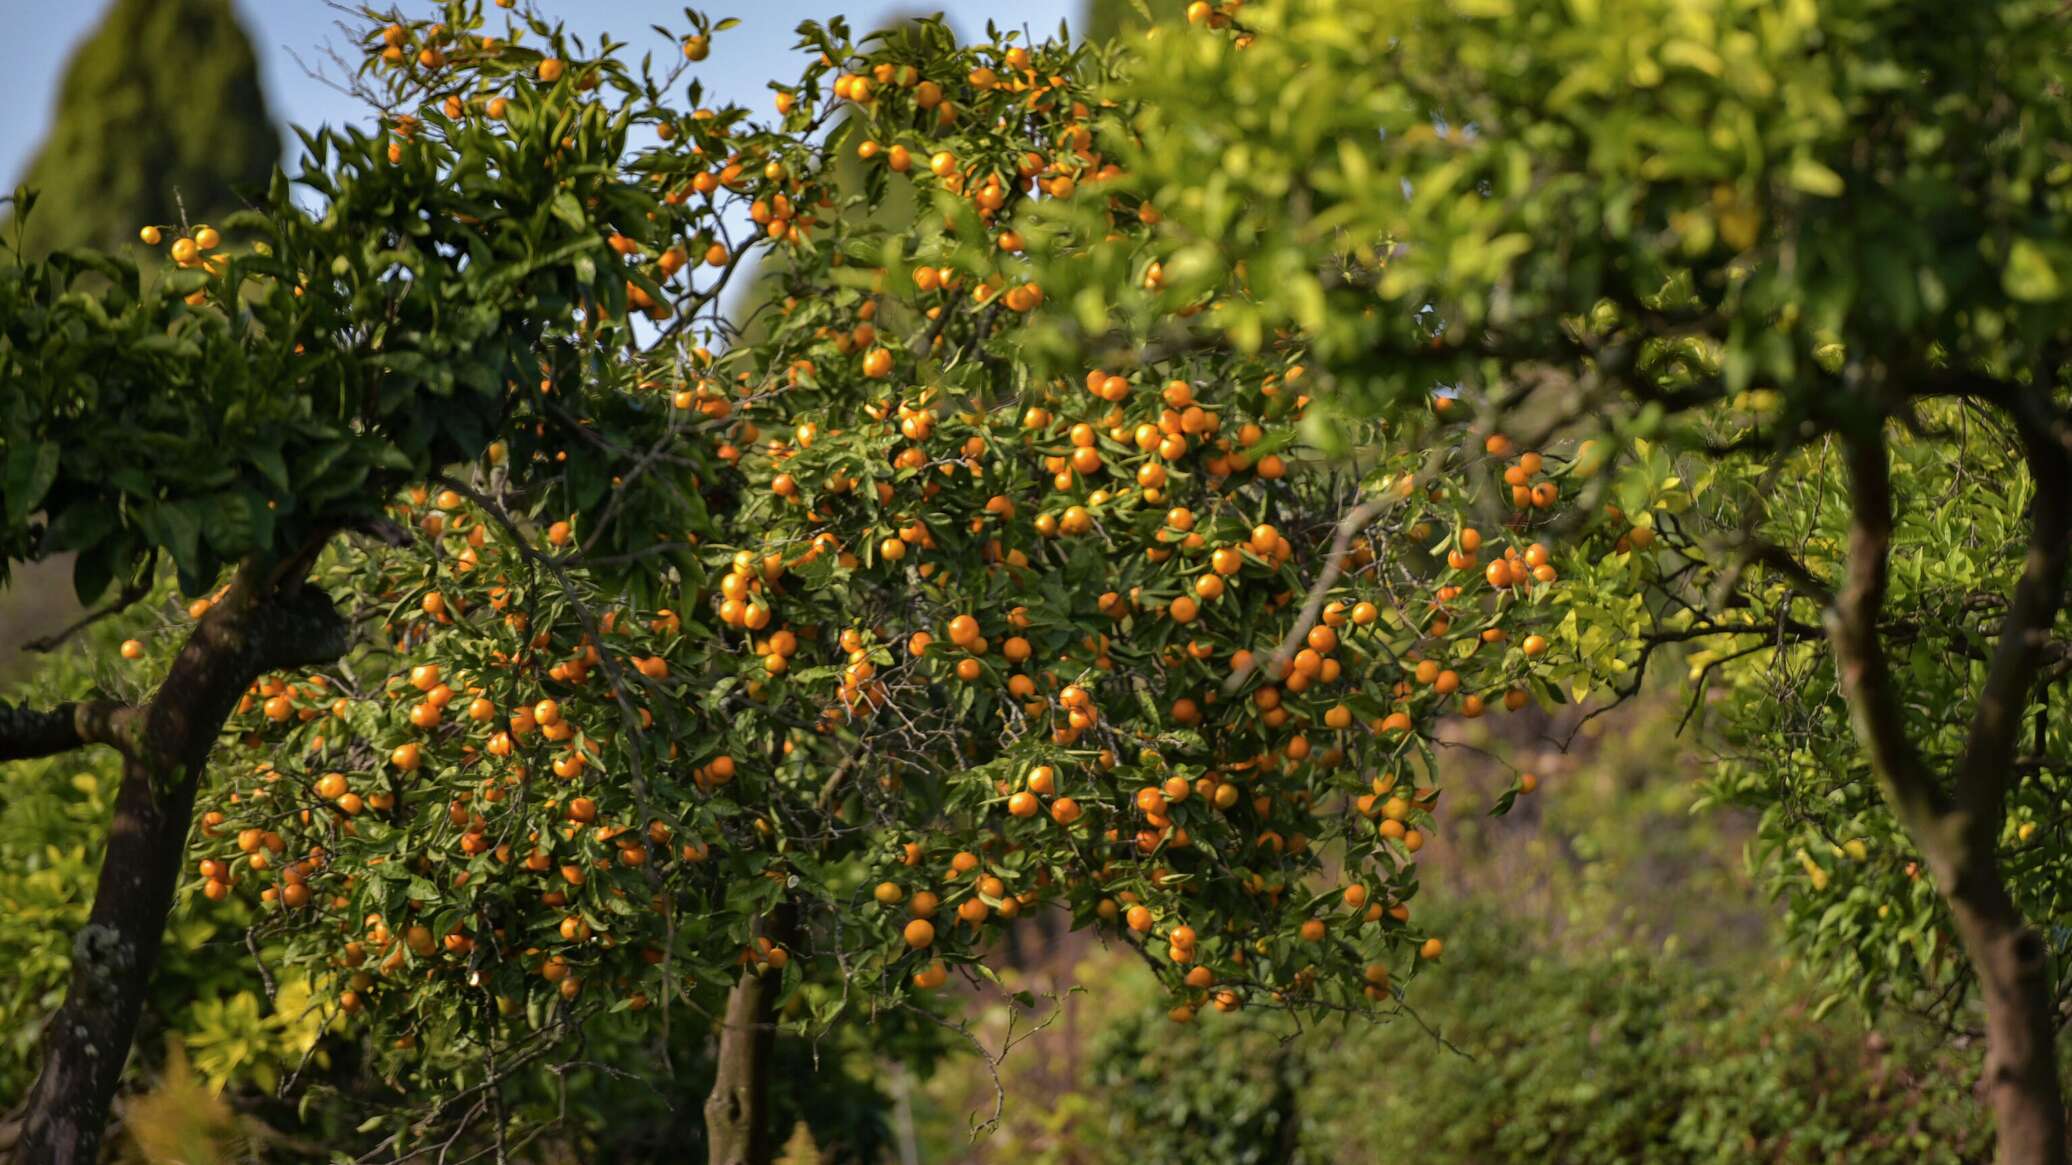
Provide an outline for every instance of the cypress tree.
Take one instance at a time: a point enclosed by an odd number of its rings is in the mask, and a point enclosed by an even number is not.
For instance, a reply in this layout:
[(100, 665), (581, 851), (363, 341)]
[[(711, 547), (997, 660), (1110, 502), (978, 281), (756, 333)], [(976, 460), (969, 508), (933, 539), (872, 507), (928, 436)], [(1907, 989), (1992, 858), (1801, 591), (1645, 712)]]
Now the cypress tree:
[(238, 194), (264, 187), (281, 155), (281, 139), (267, 108), (253, 49), (228, 0), (115, 0), (99, 26), (75, 51), (64, 72), (54, 123), (22, 182), (38, 191), (40, 207), (26, 218), (23, 246), (32, 255), (70, 246), (119, 247), (147, 223), (178, 224), (183, 201), (189, 223), (204, 223), (242, 205)]
[(1085, 37), (1090, 40), (1109, 40), (1126, 29), (1140, 29), (1146, 25), (1140, 7), (1134, 0), (1087, 0)]

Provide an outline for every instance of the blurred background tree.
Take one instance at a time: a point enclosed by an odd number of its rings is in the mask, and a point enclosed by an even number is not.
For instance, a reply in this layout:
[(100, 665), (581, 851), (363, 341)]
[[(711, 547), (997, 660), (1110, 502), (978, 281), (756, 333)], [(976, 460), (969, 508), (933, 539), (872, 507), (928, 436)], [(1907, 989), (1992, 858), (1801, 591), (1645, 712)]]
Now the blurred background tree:
[(39, 191), (46, 211), (24, 220), (25, 250), (33, 256), (80, 244), (114, 249), (131, 240), (143, 223), (178, 223), (182, 201), (189, 221), (200, 223), (237, 208), (239, 190), (264, 186), (281, 156), (281, 137), (269, 112), (253, 47), (228, 0), (116, 0), (93, 34), (75, 50), (64, 73), (56, 116), (43, 145), (21, 181)]
[(1133, 0), (1088, 0), (1085, 35), (1091, 39), (1110, 39), (1123, 31), (1144, 27), (1143, 8)]

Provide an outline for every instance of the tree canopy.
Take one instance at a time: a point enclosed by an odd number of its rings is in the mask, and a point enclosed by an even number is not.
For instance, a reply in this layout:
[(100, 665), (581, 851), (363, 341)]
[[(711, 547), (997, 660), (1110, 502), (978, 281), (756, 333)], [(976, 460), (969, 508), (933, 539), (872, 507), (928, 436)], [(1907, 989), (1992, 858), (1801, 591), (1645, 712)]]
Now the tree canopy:
[[(1309, 437), (1336, 449), (1334, 415), (1410, 418), (1425, 413), (1432, 391), (1528, 448), (1554, 444), (1554, 464), (1595, 470), (1564, 556), (1551, 676), (1577, 695), (1630, 692), (1659, 650), (1687, 644), (1694, 702), (1731, 744), (1720, 792), (1767, 808), (1766, 864), (1844, 989), (1940, 1007), (1982, 993), (2003, 1160), (2062, 1159), (2065, 1127), (2052, 1047), (2067, 977), (2063, 929), (2030, 926), (2063, 913), (2063, 716), (2054, 714), (2068, 646), (2061, 613), (2071, 487), (2061, 271), (2066, 261), (2062, 15), (2047, 6), (2009, 2), (1938, 11), (1880, 4), (1744, 6), (1654, 3), (1322, 4), (1292, 1), (1244, 6), (1238, 35), (1162, 34), (1124, 90), (1145, 112), (1121, 148), (1124, 189), (1155, 204), (1171, 225), (1145, 250), (1118, 240), (1045, 270), (1055, 293), (1080, 308), (1048, 341), (1059, 354), (1104, 337), (1257, 351), (1299, 336), (1319, 375)], [(1174, 323), (1173, 307), (1205, 292), (1229, 295), (1217, 310)], [(1162, 287), (1117, 278), (1127, 263), (1162, 263)]]
[[(1443, 814), (1433, 737), (1442, 719), (1633, 694), (1662, 658), (1688, 669), (1695, 714), (1730, 747), (1715, 792), (1765, 807), (1764, 861), (1838, 984), (1983, 1023), (2002, 1161), (2061, 1161), (2065, 1128), (2054, 1046), (2065, 936), (2040, 932), (2064, 885), (2061, 605), (2072, 479), (2061, 313), (2064, 17), (2020, 2), (1957, 9), (1550, 0), (1204, 3), (1117, 46), (954, 36), (937, 20), (860, 38), (841, 20), (800, 26), (801, 72), (773, 86), (775, 117), (707, 104), (694, 75), (728, 27), (692, 12), (655, 55), (458, 0), (415, 20), (364, 12), (366, 126), (304, 132), (301, 171), (224, 229), (145, 223), (173, 271), (75, 253), (0, 268), (6, 559), (80, 550), (80, 594), (136, 601), (165, 562), (192, 601), (188, 623), (129, 652), (164, 679), (149, 696), (0, 711), (0, 758), (111, 744), (127, 762), (100, 888), (28, 1118), (30, 1150), (90, 1157), (119, 1068), (80, 1045), (127, 1046), (174, 891), (256, 904), (275, 966), (308, 982), (326, 1019), (367, 1030), (380, 1072), (435, 1099), (368, 1120), (376, 1156), (483, 1127), (499, 1150), (552, 1119), (508, 1082), (576, 1064), (589, 1031), (656, 1040), (691, 1021), (720, 1033), (707, 1119), (715, 1162), (771, 1158), (765, 1086), (772, 1032), (948, 1025), (938, 991), (953, 973), (979, 979), (1013, 919), (1046, 911), (1129, 946), (1160, 979), (1171, 1019), (1267, 1007), (1314, 1017), (1398, 1015), (1445, 944), (1414, 911), (1420, 850)], [(768, 295), (745, 321), (721, 314), (722, 290), (755, 257)], [(1515, 771), (1498, 814), (1538, 784)]]
[[(1176, 1019), (1212, 1005), (1370, 1011), (1442, 943), (1410, 922), (1417, 852), (1438, 793), (1418, 724), (1445, 708), (1521, 707), (1555, 570), (1530, 536), (1452, 535), (1500, 597), (1443, 653), (1416, 593), (1434, 562), (1390, 554), (1367, 528), (1456, 528), (1455, 511), (1408, 487), (1413, 470), (1451, 459), (1410, 443), (1350, 465), (1309, 464), (1294, 442), (1309, 375), (1295, 351), (1038, 379), (1013, 355), (1022, 321), (1044, 302), (1017, 229), (1023, 205), (1116, 180), (1091, 131), (1113, 56), (1006, 35), (969, 48), (929, 21), (859, 45), (841, 22), (801, 28), (820, 60), (777, 94), (777, 121), (665, 101), (721, 29), (695, 17), (665, 73), (530, 18), (494, 36), (458, 5), (443, 20), (372, 27), (362, 79), (381, 125), (305, 134), (307, 210), (279, 179), (264, 210), (227, 219), (254, 244), (159, 228), (178, 270), (149, 280), (121, 261), (68, 256), (9, 270), (10, 558), (79, 548), (83, 597), (171, 560), (198, 620), (148, 704), (100, 701), (11, 716), (11, 756), (107, 742), (131, 755), (133, 794), (156, 814), (148, 868), (179, 852), (189, 797), (203, 800), (195, 889), (212, 899), (255, 887), (331, 1005), (399, 1030), (388, 1073), (492, 1082), (616, 1013), (729, 1012), (711, 1118), (715, 1155), (757, 1151), (752, 1046), (781, 994), (811, 1027), (899, 1009), (982, 957), (999, 922), (1050, 903), (1138, 945), (1169, 983)], [(151, 963), (150, 905), (103, 895), (80, 948), (68, 1010), (137, 989), (111, 972)], [(740, 346), (714, 305), (725, 276), (759, 250), (784, 256), (762, 338)], [(91, 1143), (81, 1085), (59, 1045), (48, 1052), (30, 1139)], [(859, 203), (912, 183), (926, 212), (894, 221), (842, 213), (834, 182), (853, 154), (870, 164)], [(232, 750), (223, 779), (198, 790), (195, 771), (221, 719)], [(1400, 481), (1385, 505), (1346, 510), (1364, 480)], [(1145, 232), (1156, 220), (1117, 202), (1111, 228)], [(726, 208), (746, 209), (761, 241), (731, 239)], [(837, 140), (816, 132), (835, 107), (855, 120)], [(422, 1135), (421, 1114), (400, 1114), (394, 1144)], [(112, 847), (103, 880), (138, 875)], [(94, 296), (72, 290), (87, 271), (113, 284)], [(1299, 563), (1335, 563), (1315, 586)]]

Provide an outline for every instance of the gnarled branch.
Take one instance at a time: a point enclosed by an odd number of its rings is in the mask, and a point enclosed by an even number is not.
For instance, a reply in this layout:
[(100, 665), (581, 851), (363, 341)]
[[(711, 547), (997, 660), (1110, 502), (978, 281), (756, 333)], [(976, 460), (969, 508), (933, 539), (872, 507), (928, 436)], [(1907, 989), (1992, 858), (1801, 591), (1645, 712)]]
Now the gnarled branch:
[(2035, 490), (2031, 507), (2032, 529), (2022, 572), (2012, 592), (1967, 735), (1959, 771), (1958, 796), (1975, 836), (1987, 845), (2000, 828), (2006, 793), (2015, 776), (2014, 758), (2022, 713), (2044, 659), (2048, 636), (2061, 608), (2068, 554), (2072, 554), (2072, 456), (2049, 430), (2016, 416)]
[(1894, 522), (1889, 460), (1881, 426), (1844, 437), (1852, 514), (1844, 586), (1827, 607), (1825, 617), (1839, 675), (1858, 734), (1870, 755), (1872, 766), (1903, 824), (1919, 839), (1934, 830), (1952, 807), (1906, 730), (1906, 714), (1884, 650), (1878, 624), (1885, 600)]
[(136, 710), (129, 706), (107, 701), (65, 702), (45, 711), (0, 702), (0, 762), (57, 755), (94, 744), (107, 744), (123, 749)]

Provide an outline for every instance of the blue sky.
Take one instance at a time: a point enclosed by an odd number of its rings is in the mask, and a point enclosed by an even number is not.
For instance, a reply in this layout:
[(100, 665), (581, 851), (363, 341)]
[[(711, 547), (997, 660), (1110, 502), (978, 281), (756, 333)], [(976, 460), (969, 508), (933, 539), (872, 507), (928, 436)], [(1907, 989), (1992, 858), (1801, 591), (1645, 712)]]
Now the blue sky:
[[(1008, 27), (1027, 27), (1040, 37), (1054, 32), (1061, 18), (1079, 19), (1079, 0), (936, 0), (765, 0), (761, 3), (694, 3), (715, 19), (733, 15), (744, 23), (721, 37), (718, 50), (699, 69), (712, 103), (738, 101), (760, 110), (768, 109), (766, 82), (795, 69), (792, 30), (799, 21), (843, 15), (855, 26), (872, 27), (890, 16), (947, 10), (960, 34), (980, 35), (989, 19)], [(48, 124), (65, 61), (107, 8), (106, 0), (21, 0), (5, 37), (0, 37), (0, 183), (8, 190), (21, 177)], [(316, 63), (326, 42), (345, 43), (334, 24), (340, 15), (323, 0), (235, 0), (260, 60), (273, 117), (282, 124), (342, 123), (363, 116), (354, 102), (306, 74), (295, 55)], [(540, 10), (588, 37), (607, 30), (637, 46), (654, 37), (649, 24), (683, 28), (682, 0), (535, 0)], [(404, 11), (431, 5), (403, 3)]]

